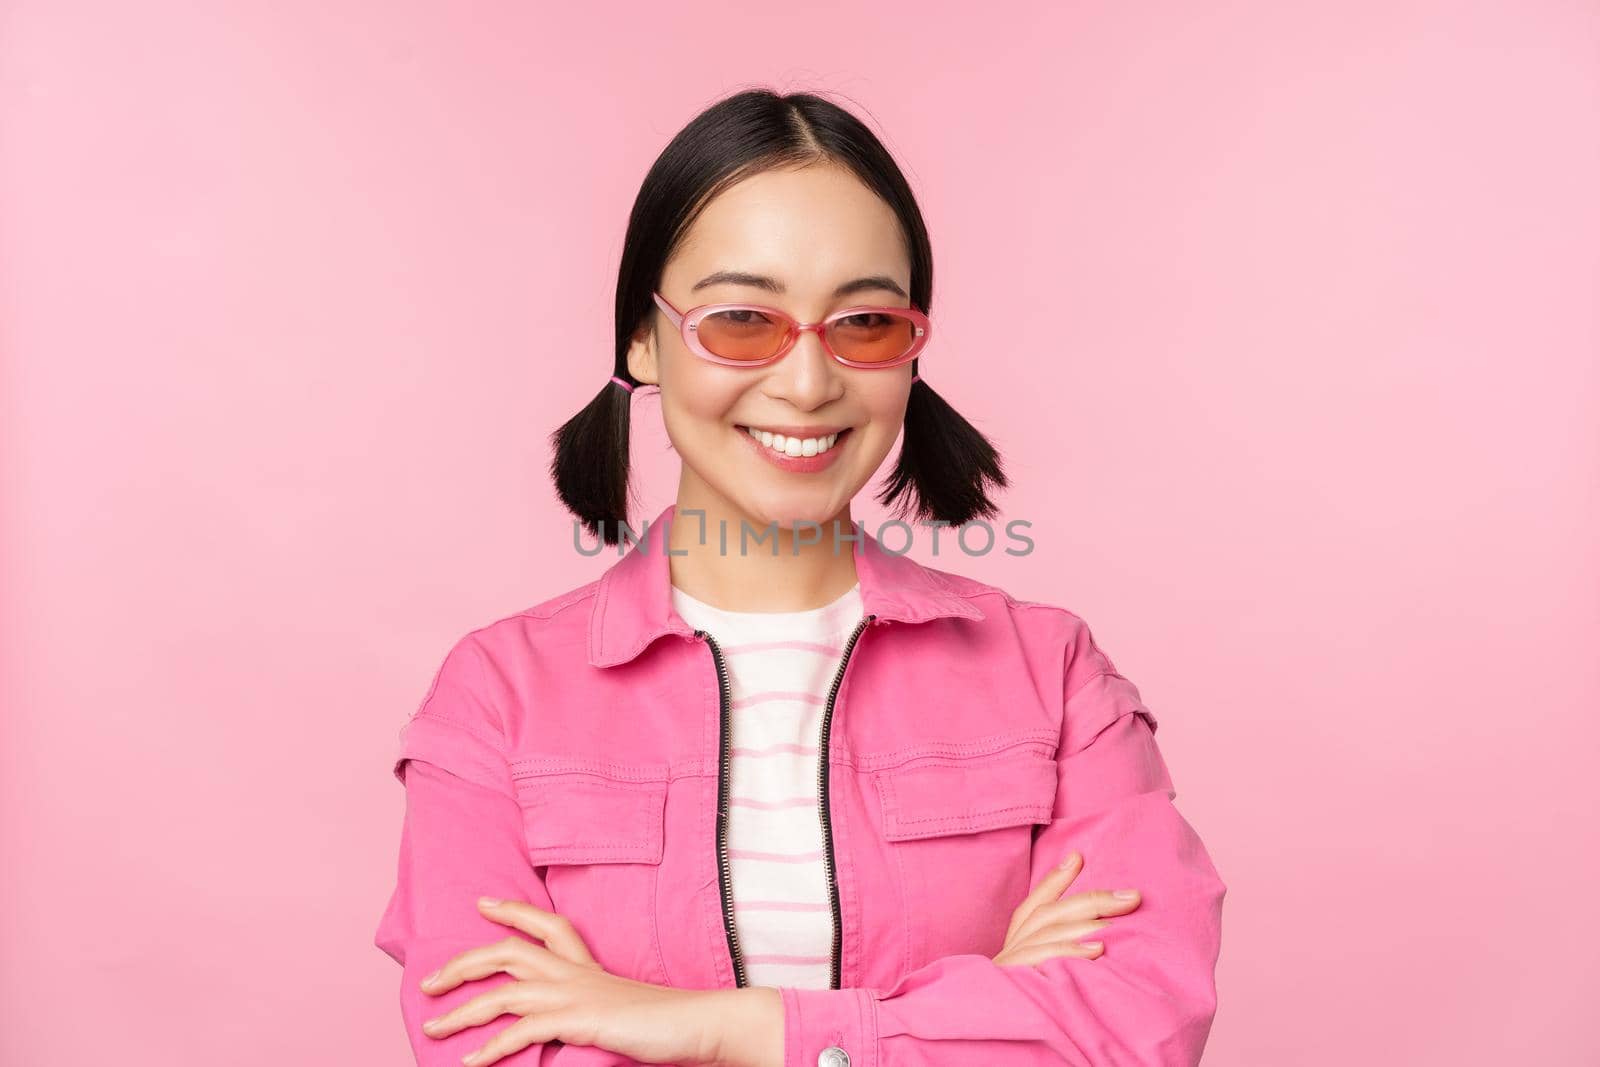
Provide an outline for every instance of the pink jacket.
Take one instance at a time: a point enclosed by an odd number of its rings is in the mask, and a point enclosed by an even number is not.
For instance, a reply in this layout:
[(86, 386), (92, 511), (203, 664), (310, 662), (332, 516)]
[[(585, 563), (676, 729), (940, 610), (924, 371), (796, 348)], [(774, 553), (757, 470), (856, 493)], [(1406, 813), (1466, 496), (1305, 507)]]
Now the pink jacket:
[[(1198, 1064), (1213, 1020), (1224, 886), (1197, 833), (1173, 805), (1175, 790), (1153, 737), (1157, 720), (1076, 614), (884, 551), (865, 531), (853, 547), (866, 617), (851, 639), (824, 718), (819, 792), (836, 930), (834, 989), (782, 989), (786, 1067), (848, 1062), (854, 1067), (1068, 1064), (1077, 1067)], [(486, 990), (504, 974), (431, 998), (417, 983), (453, 955), (512, 933), (477, 913), (480, 894), (527, 901), (568, 917), (608, 972), (678, 988), (734, 987), (744, 976), (731, 923), (722, 811), (728, 788), (726, 677), (719, 648), (672, 611), (665, 536), (669, 505), (637, 544), (595, 581), (465, 635), (447, 654), (427, 696), (403, 730), (394, 770), (408, 794), (397, 881), (375, 943), (403, 966), (400, 1009), (419, 1065), (455, 1065), (512, 1017), (439, 1040), (423, 1034), (420, 1023)], [(1142, 903), (1095, 935), (1106, 944), (1099, 959), (1056, 958), (1032, 967), (995, 965), (1014, 906), (1074, 848), (1085, 861), (1069, 892), (1135, 886)], [(634, 1062), (598, 1047), (556, 1044), (515, 1053), (504, 1064), (611, 1065)]]

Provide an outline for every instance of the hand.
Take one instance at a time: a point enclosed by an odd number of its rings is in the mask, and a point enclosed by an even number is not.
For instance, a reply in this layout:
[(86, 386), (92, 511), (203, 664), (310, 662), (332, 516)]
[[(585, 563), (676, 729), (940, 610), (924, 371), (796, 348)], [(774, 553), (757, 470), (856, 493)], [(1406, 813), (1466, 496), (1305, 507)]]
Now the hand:
[(1014, 911), (1003, 949), (993, 959), (1000, 965), (1031, 965), (1060, 956), (1096, 958), (1103, 953), (1103, 943), (1098, 941), (1082, 942), (1077, 940), (1111, 924), (1098, 918), (1126, 913), (1139, 907), (1138, 895), (1124, 900), (1107, 891), (1085, 891), (1060, 900), (1056, 900), (1082, 869), (1082, 857), (1074, 850), (1066, 862), (1046, 876)]
[(568, 918), (519, 901), (479, 902), (482, 915), (543, 941), (543, 946), (517, 936), (459, 953), (421, 985), (426, 994), (439, 995), (465, 982), (503, 972), (517, 980), (498, 986), (423, 1024), (425, 1033), (438, 1039), (509, 1014), (521, 1015), (463, 1061), (471, 1067), (484, 1067), (532, 1044), (554, 1042), (599, 1047), (646, 1063), (692, 1063), (712, 1060), (715, 1043), (703, 991), (673, 989), (616, 976), (600, 968)]

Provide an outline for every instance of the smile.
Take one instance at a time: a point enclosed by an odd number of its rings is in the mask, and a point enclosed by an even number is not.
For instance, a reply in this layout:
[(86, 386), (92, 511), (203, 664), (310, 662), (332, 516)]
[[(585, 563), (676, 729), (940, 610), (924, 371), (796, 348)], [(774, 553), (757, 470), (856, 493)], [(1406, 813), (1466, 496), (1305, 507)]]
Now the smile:
[(770, 450), (792, 457), (808, 457), (827, 452), (836, 442), (842, 430), (814, 436), (789, 435), (751, 426), (744, 426), (744, 430), (754, 439)]
[(782, 426), (774, 428), (736, 424), (735, 428), (740, 437), (748, 441), (753, 452), (778, 469), (789, 474), (816, 474), (830, 468), (845, 450), (842, 444), (853, 431), (851, 427), (825, 427)]

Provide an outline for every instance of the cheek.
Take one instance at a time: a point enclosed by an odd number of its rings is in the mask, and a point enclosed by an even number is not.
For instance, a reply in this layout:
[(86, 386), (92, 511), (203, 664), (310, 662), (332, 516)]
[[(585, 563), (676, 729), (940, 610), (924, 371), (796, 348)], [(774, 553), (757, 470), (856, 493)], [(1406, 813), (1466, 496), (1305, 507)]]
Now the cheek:
[(737, 376), (737, 368), (722, 368), (686, 354), (664, 365), (660, 398), (663, 422), (669, 436), (680, 453), (692, 452), (731, 433), (732, 417), (752, 383)]
[(895, 442), (897, 426), (874, 425), (864, 434), (859, 432), (853, 436), (860, 437), (854, 444), (853, 454), (849, 458), (849, 477), (855, 484), (852, 494), (859, 492), (884, 465)]
[(860, 458), (875, 469), (888, 454), (903, 426), (905, 409), (904, 398), (893, 390), (884, 390), (880, 396), (876, 391), (862, 394), (865, 401), (866, 425), (853, 436), (858, 438), (856, 445)]

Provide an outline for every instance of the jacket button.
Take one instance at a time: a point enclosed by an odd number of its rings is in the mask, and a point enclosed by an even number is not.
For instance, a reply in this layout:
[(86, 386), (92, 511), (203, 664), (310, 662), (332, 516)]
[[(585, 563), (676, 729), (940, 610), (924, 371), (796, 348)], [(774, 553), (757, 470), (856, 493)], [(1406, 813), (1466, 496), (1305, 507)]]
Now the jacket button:
[(850, 1061), (849, 1055), (840, 1046), (831, 1046), (821, 1051), (818, 1057), (818, 1067), (849, 1067)]

